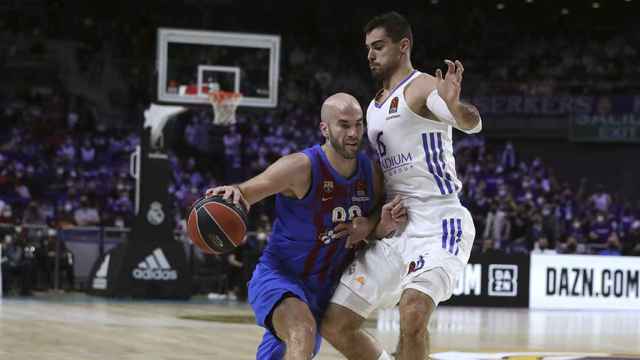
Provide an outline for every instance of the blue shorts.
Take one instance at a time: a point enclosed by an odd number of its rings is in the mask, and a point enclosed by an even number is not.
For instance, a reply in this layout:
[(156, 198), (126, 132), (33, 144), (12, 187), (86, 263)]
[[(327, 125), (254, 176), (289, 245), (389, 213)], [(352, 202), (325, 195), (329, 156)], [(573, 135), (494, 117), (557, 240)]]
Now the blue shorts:
[[(304, 285), (297, 279), (284, 275), (280, 272), (262, 263), (258, 263), (254, 272), (251, 280), (248, 285), (248, 298), (256, 317), (257, 324), (267, 329), (258, 348), (256, 360), (283, 360), (286, 349), (285, 343), (277, 337), (274, 330), (268, 320), (273, 311), (283, 298), (287, 296), (294, 296), (306, 303), (309, 307), (316, 320), (316, 324), (320, 324), (319, 310), (314, 306), (315, 302), (313, 295), (308, 293), (305, 289)], [(321, 338), (319, 328), (316, 333), (316, 341), (314, 350), (314, 354), (318, 354), (321, 343)]]

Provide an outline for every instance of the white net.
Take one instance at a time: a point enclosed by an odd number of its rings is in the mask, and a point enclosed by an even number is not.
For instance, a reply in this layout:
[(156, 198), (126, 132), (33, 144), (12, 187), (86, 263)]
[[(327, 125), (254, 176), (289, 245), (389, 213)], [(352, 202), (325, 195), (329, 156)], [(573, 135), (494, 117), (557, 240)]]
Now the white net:
[(235, 116), (237, 107), (242, 98), (242, 94), (237, 92), (217, 91), (208, 93), (209, 100), (213, 108), (214, 114), (213, 123), (219, 125), (231, 125), (235, 124), (236, 120)]

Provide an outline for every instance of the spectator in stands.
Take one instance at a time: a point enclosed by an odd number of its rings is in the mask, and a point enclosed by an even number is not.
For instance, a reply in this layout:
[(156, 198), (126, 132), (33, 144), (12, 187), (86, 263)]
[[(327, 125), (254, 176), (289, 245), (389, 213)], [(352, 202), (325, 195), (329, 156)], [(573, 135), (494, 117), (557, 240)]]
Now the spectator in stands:
[(506, 210), (506, 205), (501, 205), (497, 207), (494, 206), (492, 211), (488, 212), (485, 222), (485, 227), (483, 237), (492, 239), (497, 248), (503, 247), (505, 242), (511, 239), (511, 226)]
[(560, 250), (559, 252), (563, 254), (577, 254), (578, 252), (578, 243), (575, 237), (569, 236), (564, 244), (560, 244)]
[(225, 155), (225, 170), (226, 168), (225, 176), (230, 182), (234, 183), (244, 178), (242, 171), (242, 158), (241, 154), (242, 136), (236, 129), (236, 126), (231, 126), (228, 133), (224, 135)]
[(76, 156), (76, 149), (72, 139), (71, 138), (67, 138), (65, 142), (63, 144), (59, 149), (57, 153), (57, 157), (67, 163), (71, 163), (75, 162)]
[(31, 295), (34, 271), (33, 262), (33, 254), (24, 241), (20, 239), (16, 240), (14, 236), (6, 235), (3, 247), (3, 256), (7, 258), (5, 261), (7, 273), (7, 290), (11, 289), (14, 285), (19, 288), (19, 294), (23, 296), (27, 296)]
[(579, 219), (574, 219), (569, 228), (567, 231), (567, 235), (574, 238), (578, 243), (585, 243), (586, 241), (585, 233), (583, 225)]
[[(47, 273), (49, 276), (49, 282), (52, 287), (55, 283), (55, 272), (56, 256), (58, 259), (58, 266), (59, 274), (65, 273), (66, 285), (66, 290), (73, 290), (75, 286), (74, 261), (73, 253), (66, 247), (66, 243), (58, 237), (58, 232), (54, 229), (48, 229), (46, 240), (47, 264)], [(59, 285), (62, 285), (62, 281), (59, 281)]]
[(547, 236), (544, 232), (541, 215), (535, 214), (533, 217), (533, 222), (528, 231), (527, 238), (528, 249), (533, 249), (533, 245), (540, 239)]
[(247, 245), (242, 245), (235, 248), (233, 252), (230, 253), (226, 256), (228, 280), (228, 286), (227, 293), (228, 299), (233, 300), (237, 299), (242, 300), (246, 300), (246, 289), (243, 289), (249, 279), (245, 279), (245, 273), (243, 269), (245, 265), (243, 262), (244, 258), (244, 249)]
[(57, 214), (54, 222), (54, 226), (59, 229), (66, 229), (74, 227), (77, 225), (75, 220), (72, 202), (68, 201), (63, 204), (60, 204), (57, 209)]
[(501, 155), (501, 164), (503, 168), (507, 170), (511, 170), (515, 168), (516, 166), (516, 155), (512, 141), (508, 141)]
[(17, 224), (17, 222), (11, 205), (7, 203), (0, 214), (0, 224)]
[(545, 237), (541, 237), (535, 242), (534, 247), (532, 251), (532, 253), (543, 254), (557, 254), (557, 251), (553, 248), (551, 248), (549, 244), (549, 240)]
[(96, 150), (92, 145), (89, 139), (85, 139), (81, 148), (80, 149), (80, 157), (82, 164), (84, 168), (89, 168), (93, 167), (96, 155)]
[(606, 243), (607, 247), (599, 252), (597, 253), (600, 255), (622, 255), (621, 251), (622, 247), (620, 241), (620, 240), (616, 232), (611, 232), (608, 238)]
[(504, 253), (504, 252), (497, 248), (496, 248), (495, 244), (493, 240), (489, 238), (487, 238), (483, 240), (482, 244), (481, 251), (480, 250), (481, 255), (493, 256), (494, 255), (500, 255)]
[(36, 201), (32, 201), (28, 205), (23, 214), (22, 224), (39, 225), (46, 225), (46, 215), (45, 215), (42, 207)]
[(612, 232), (612, 228), (610, 222), (606, 218), (605, 213), (599, 211), (591, 223), (589, 234), (589, 242), (604, 244), (610, 236)]
[(631, 226), (628, 235), (625, 240), (623, 254), (626, 255), (636, 256), (640, 256), (640, 220), (635, 220)]
[(93, 203), (90, 203), (88, 198), (86, 195), (82, 195), (80, 202), (80, 206), (74, 213), (74, 217), (75, 223), (79, 226), (97, 226), (100, 222), (100, 218), (98, 210)]
[(606, 213), (608, 211), (612, 201), (612, 199), (610, 195), (604, 191), (604, 186), (601, 184), (597, 184), (595, 193), (590, 197), (590, 201), (594, 208), (599, 211)]

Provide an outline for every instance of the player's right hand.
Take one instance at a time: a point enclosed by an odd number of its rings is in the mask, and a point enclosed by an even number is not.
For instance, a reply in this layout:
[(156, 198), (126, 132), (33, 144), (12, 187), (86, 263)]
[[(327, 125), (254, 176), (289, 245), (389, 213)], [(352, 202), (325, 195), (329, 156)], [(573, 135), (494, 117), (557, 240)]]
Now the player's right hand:
[(224, 200), (229, 201), (231, 200), (234, 204), (238, 206), (242, 204), (248, 213), (250, 205), (244, 197), (242, 193), (238, 187), (233, 185), (229, 185), (227, 186), (221, 186), (213, 188), (208, 189), (205, 196), (208, 198), (217, 195), (221, 195)]
[(462, 77), (464, 70), (462, 63), (458, 60), (453, 61), (449, 60), (445, 60), (447, 67), (447, 71), (443, 77), (441, 69), (437, 69), (435, 73), (436, 83), (436, 88), (440, 96), (445, 102), (450, 109), (458, 104), (460, 100)]

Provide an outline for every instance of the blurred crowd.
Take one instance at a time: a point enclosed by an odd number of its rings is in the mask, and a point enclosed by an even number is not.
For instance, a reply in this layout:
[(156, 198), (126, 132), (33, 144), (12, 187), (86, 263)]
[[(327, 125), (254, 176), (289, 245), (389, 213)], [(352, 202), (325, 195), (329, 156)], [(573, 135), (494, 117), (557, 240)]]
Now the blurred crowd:
[(477, 230), (475, 248), (479, 252), (496, 251), (511, 253), (527, 253), (531, 252), (577, 254), (626, 255), (640, 256), (640, 210), (639, 203), (599, 184), (592, 184), (585, 177), (575, 183), (556, 177), (553, 169), (545, 165), (542, 158), (526, 159), (519, 158), (515, 146), (510, 142), (496, 146), (487, 145), (480, 139), (469, 137), (457, 143), (456, 155), (459, 174), (464, 184), (461, 199), (472, 213)]

